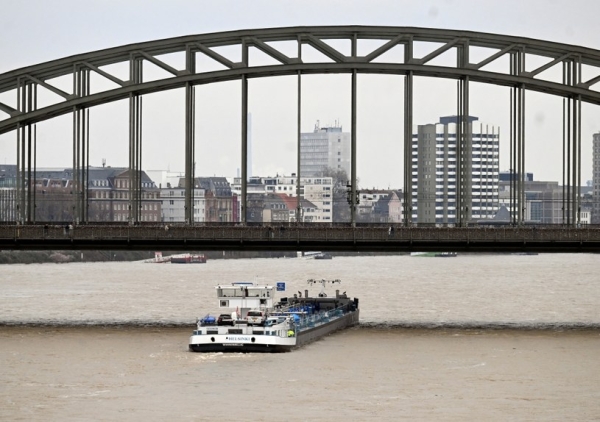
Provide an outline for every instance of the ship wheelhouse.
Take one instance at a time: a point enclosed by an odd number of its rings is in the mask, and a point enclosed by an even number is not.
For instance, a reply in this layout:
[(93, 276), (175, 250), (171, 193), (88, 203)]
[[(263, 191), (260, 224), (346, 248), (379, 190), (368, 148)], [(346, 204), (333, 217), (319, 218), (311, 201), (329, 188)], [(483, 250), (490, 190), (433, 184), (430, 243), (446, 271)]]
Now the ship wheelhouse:
[(235, 309), (239, 312), (242, 319), (246, 318), (248, 311), (254, 309), (270, 309), (273, 307), (274, 291), (274, 286), (256, 285), (250, 282), (237, 282), (230, 285), (219, 285), (215, 287), (219, 303), (219, 308)]

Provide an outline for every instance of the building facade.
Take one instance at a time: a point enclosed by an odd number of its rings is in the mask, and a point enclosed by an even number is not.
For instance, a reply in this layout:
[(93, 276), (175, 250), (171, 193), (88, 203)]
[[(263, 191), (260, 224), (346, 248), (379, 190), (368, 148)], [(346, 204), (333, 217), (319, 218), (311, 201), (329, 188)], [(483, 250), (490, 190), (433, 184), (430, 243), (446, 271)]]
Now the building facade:
[(0, 222), (13, 222), (17, 220), (16, 203), (17, 202), (16, 189), (17, 180), (16, 165), (0, 164)]
[[(525, 193), (524, 216), (524, 221), (528, 223), (545, 224), (561, 224), (563, 221), (562, 200), (563, 196), (563, 187), (556, 182), (536, 181), (526, 180), (524, 188)], [(500, 202), (507, 210), (511, 218), (515, 218), (516, 210), (511, 207), (510, 201), (511, 181), (500, 181), (499, 192), (499, 198)]]
[(351, 175), (351, 137), (349, 132), (343, 132), (341, 126), (327, 127), (320, 127), (318, 121), (312, 133), (310, 132), (301, 133), (300, 140), (300, 173), (301, 177), (313, 177), (326, 175), (328, 170), (343, 170), (347, 175)]
[[(185, 222), (185, 188), (177, 186), (173, 187), (170, 186), (166, 188), (160, 189), (161, 209), (161, 222)], [(205, 191), (202, 189), (194, 189), (193, 194), (193, 218), (196, 223), (205, 221)]]
[[(134, 222), (130, 208), (130, 172), (127, 168), (91, 167), (86, 172), (88, 182), (85, 189), (77, 188), (73, 181), (73, 169), (39, 168), (33, 173), (35, 178), (30, 184), (33, 190), (31, 197), (34, 204), (35, 215), (34, 221), (54, 221), (59, 222), (76, 221), (75, 202), (77, 195), (87, 195), (87, 210), (84, 217), (86, 221), (95, 222)], [(160, 222), (160, 203), (158, 190), (151, 179), (142, 170), (141, 175), (141, 191), (139, 217), (139, 222)], [(18, 216), (18, 205), (16, 197), (16, 178), (12, 176), (7, 179), (5, 171), (5, 177), (0, 177), (0, 221), (16, 221), (22, 218)]]
[[(457, 116), (440, 117), (440, 123), (419, 125), (413, 135), (412, 150), (412, 218), (414, 222), (421, 223), (449, 225), (457, 224)], [(491, 125), (480, 123), (477, 117), (469, 116), (470, 149), (464, 151), (465, 168), (463, 174), (466, 204), (467, 220), (479, 220), (493, 217), (499, 209), (498, 187), (499, 183), (499, 129)]]
[[(198, 177), (194, 179), (194, 188), (204, 190), (204, 222), (217, 223), (230, 223), (239, 221), (239, 203), (237, 195), (234, 194), (228, 181), (225, 177)], [(185, 186), (185, 179), (180, 179), (180, 187)]]
[[(130, 212), (131, 178), (130, 170), (126, 168), (89, 168), (89, 206), (88, 217), (89, 221), (110, 221), (134, 223), (134, 213)], [(141, 176), (140, 211), (140, 222), (160, 222), (161, 216), (161, 205), (159, 195), (159, 189), (143, 170)]]
[[(301, 212), (300, 221), (309, 222), (324, 222), (329, 223), (333, 221), (333, 177), (326, 177), (317, 176), (315, 177), (300, 177), (300, 194), (302, 199), (308, 201), (308, 205), (305, 208), (301, 200)], [(248, 220), (252, 219), (256, 219), (259, 211), (256, 207), (251, 206), (251, 202), (256, 204), (260, 195), (281, 194), (291, 198), (297, 198), (297, 184), (298, 178), (293, 172), (291, 176), (259, 177), (251, 177), (247, 185), (248, 201)], [(233, 192), (241, 196), (241, 178), (237, 177), (233, 181), (232, 188)], [(293, 221), (298, 221), (295, 212)], [(297, 207), (297, 199), (292, 200), (296, 203), (295, 210)], [(256, 215), (251, 216), (252, 212)], [(261, 204), (256, 206), (260, 208)]]
[(592, 197), (592, 201), (591, 220), (592, 224), (600, 224), (600, 132), (593, 135), (593, 152), (592, 156), (593, 162)]

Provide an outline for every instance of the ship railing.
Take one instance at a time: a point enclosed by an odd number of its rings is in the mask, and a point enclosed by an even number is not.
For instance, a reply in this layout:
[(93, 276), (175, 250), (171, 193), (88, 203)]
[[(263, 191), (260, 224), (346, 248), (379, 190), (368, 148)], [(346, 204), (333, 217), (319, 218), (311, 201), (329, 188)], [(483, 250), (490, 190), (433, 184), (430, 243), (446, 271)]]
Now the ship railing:
[(316, 327), (324, 324), (341, 317), (345, 314), (346, 306), (340, 306), (340, 307), (318, 312), (307, 316), (301, 319), (295, 323), (298, 332), (301, 332), (303, 330)]

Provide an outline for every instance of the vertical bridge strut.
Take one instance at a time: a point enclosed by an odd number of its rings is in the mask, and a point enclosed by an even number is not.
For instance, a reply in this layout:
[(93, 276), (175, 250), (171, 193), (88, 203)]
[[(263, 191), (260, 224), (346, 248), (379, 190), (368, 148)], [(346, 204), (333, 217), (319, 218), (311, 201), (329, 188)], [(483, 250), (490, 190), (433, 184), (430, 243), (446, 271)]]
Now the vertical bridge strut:
[[(188, 82), (185, 86), (185, 206), (185, 221), (189, 224), (194, 224), (194, 205), (195, 179), (195, 89), (194, 85)], [(195, 52), (189, 45), (186, 50), (186, 70), (191, 73), (194, 73), (196, 67)]]
[[(562, 198), (563, 224), (575, 226), (581, 224), (581, 95), (571, 95), (563, 99), (563, 193)], [(581, 79), (581, 57), (569, 58), (563, 62), (563, 84), (574, 86), (580, 85)]]
[[(75, 223), (87, 222), (89, 217), (88, 208), (89, 178), (89, 108), (74, 107), (73, 112), (73, 168), (71, 192), (73, 196), (73, 219)], [(76, 96), (82, 97), (90, 94), (90, 71), (77, 65), (74, 70), (73, 89)]]
[[(134, 224), (140, 221), (141, 215), (141, 189), (142, 177), (141, 173), (142, 165), (142, 99), (140, 95), (136, 93), (131, 93), (129, 97), (129, 179), (128, 184), (129, 206), (129, 223)], [(132, 54), (130, 72), (130, 79), (136, 83), (141, 83), (143, 80), (143, 74), (142, 59)]]
[[(35, 209), (34, 205), (35, 187), (33, 181), (35, 174), (35, 157), (36, 135), (35, 124), (31, 124), (27, 123), (18, 127), (17, 132), (17, 175), (16, 186), (17, 190), (16, 197), (16, 220), (22, 223), (35, 221)], [(37, 107), (37, 86), (31, 81), (24, 78), (19, 78), (17, 93), (17, 107), (18, 111), (25, 113), (34, 111)]]
[[(525, 87), (523, 84), (513, 85), (510, 89), (510, 127), (509, 132), (510, 152), (509, 156), (510, 164), (510, 195), (509, 199), (510, 203), (511, 221), (513, 225), (521, 225), (525, 220), (525, 180), (526, 176), (525, 171)], [(525, 71), (525, 51), (520, 47), (510, 53), (510, 74), (517, 76)]]

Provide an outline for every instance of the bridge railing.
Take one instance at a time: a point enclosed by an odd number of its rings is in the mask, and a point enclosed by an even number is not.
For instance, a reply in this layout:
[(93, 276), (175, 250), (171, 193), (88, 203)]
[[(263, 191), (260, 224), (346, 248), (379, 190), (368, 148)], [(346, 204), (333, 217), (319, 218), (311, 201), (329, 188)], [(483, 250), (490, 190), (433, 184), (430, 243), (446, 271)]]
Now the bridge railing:
[(177, 242), (188, 240), (276, 242), (308, 241), (331, 242), (341, 241), (372, 242), (427, 241), (435, 242), (470, 241), (476, 242), (487, 241), (501, 242), (506, 241), (600, 241), (600, 228), (589, 226), (579, 228), (554, 226), (514, 227), (459, 227), (453, 228), (376, 226), (364, 227), (314, 225), (310, 226), (243, 226), (239, 225), (205, 226), (170, 225), (143, 225), (137, 226), (115, 225), (0, 225), (0, 240), (54, 240), (123, 241), (123, 240)]

